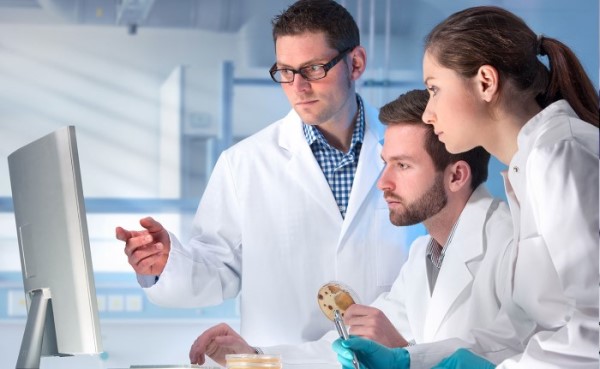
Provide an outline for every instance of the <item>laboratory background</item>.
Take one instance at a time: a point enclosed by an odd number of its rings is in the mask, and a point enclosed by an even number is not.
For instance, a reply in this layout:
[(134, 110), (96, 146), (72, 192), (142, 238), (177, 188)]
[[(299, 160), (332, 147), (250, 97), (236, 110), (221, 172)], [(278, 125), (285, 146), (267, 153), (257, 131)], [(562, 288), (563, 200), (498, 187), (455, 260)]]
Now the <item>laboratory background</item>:
[[(272, 82), (267, 72), (275, 60), (270, 19), (294, 1), (288, 0), (0, 0), (0, 368), (14, 368), (25, 323), (26, 310), (7, 163), (7, 156), (20, 147), (63, 126), (74, 125), (76, 129), (103, 342), (107, 367), (125, 367), (135, 363), (187, 363), (190, 344), (204, 329), (222, 321), (239, 327), (237, 300), (204, 309), (168, 309), (155, 306), (146, 299), (123, 252), (123, 243), (115, 240), (114, 227), (138, 228), (138, 219), (151, 214), (185, 241), (195, 209), (219, 152), (284, 116), (291, 109), (279, 85)], [(357, 85), (359, 93), (374, 106), (381, 106), (409, 89), (422, 88), (423, 38), (433, 26), (454, 12), (474, 5), (500, 5), (522, 17), (534, 31), (563, 41), (575, 51), (598, 89), (599, 63), (599, 0), (451, 0), (338, 0), (355, 16), (368, 57), (367, 71)], [(504, 198), (501, 176), (502, 165), (493, 160), (488, 185), (492, 194)], [(406, 230), (406, 246), (425, 230), (420, 225)]]

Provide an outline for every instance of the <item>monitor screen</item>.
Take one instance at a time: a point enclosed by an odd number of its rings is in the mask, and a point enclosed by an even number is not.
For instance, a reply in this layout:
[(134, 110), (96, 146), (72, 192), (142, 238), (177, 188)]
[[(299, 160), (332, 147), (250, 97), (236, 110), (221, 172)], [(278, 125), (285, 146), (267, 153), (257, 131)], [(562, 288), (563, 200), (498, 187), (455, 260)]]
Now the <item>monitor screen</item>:
[(47, 135), (15, 151), (8, 157), (10, 178), (20, 253), (23, 281), (27, 302), (28, 316), (16, 368), (37, 368), (40, 364), (40, 355), (55, 356), (85, 354), (97, 354), (102, 351), (96, 295), (76, 140), (75, 127), (67, 126)]

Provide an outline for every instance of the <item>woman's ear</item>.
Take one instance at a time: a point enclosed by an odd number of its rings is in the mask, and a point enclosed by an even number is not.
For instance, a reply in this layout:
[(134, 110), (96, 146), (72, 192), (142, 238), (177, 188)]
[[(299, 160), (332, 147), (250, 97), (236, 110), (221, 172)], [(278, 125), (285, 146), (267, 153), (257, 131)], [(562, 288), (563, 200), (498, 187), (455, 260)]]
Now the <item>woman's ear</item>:
[(361, 46), (356, 46), (354, 50), (349, 53), (350, 61), (349, 65), (350, 67), (350, 71), (351, 79), (355, 81), (363, 74), (366, 68), (366, 64), (367, 58), (365, 49)]
[(479, 68), (475, 77), (476, 82), (477, 86), (477, 91), (483, 100), (487, 102), (491, 102), (499, 91), (499, 74), (496, 68), (490, 65), (484, 65)]
[(457, 192), (466, 186), (470, 186), (471, 180), (471, 169), (467, 162), (461, 160), (449, 165), (446, 169), (448, 173), (449, 181), (448, 186), (449, 190), (453, 192)]

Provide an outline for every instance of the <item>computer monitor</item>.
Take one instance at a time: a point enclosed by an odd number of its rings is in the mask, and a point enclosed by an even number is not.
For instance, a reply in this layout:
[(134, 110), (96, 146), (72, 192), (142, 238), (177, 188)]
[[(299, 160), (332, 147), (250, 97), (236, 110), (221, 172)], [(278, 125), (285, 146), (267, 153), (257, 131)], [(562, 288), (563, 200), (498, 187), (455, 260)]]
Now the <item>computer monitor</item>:
[(41, 356), (66, 356), (82, 354), (99, 354), (102, 350), (96, 294), (93, 272), (75, 132), (75, 127), (69, 126), (57, 130), (13, 152), (8, 158), (9, 169), (24, 287), (27, 301), (28, 316), (16, 368), (39, 368)]

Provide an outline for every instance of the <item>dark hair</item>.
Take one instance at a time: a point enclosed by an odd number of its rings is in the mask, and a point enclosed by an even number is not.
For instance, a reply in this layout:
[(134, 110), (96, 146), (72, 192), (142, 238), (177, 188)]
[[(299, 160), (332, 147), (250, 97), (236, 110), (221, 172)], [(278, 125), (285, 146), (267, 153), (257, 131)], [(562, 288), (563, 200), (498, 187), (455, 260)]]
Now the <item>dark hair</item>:
[(352, 49), (360, 44), (360, 37), (358, 27), (352, 16), (343, 6), (332, 0), (299, 0), (284, 11), (279, 15), (274, 17), (272, 21), (273, 29), (272, 31), (274, 43), (281, 36), (298, 35), (307, 32), (323, 32), (326, 36), (327, 41), (329, 46), (340, 52), (347, 49)]
[[(515, 88), (526, 97), (535, 97), (539, 105), (543, 108), (560, 99), (566, 99), (581, 119), (598, 127), (600, 118), (597, 92), (576, 56), (566, 45), (553, 38), (536, 35), (521, 18), (502, 8), (490, 6), (482, 6), (469, 8), (455, 13), (434, 28), (425, 39), (425, 49), (431, 53), (440, 65), (453, 70), (467, 78), (473, 77), (481, 65), (490, 65), (497, 69), (501, 78), (512, 81)], [(548, 55), (549, 69), (538, 59), (538, 55)]]
[(420, 125), (426, 128), (425, 144), (425, 148), (432, 160), (437, 171), (444, 171), (448, 165), (455, 163), (461, 160), (467, 162), (471, 169), (471, 189), (473, 190), (487, 180), (490, 154), (481, 147), (477, 147), (466, 152), (458, 154), (452, 154), (447, 151), (444, 144), (440, 142), (434, 131), (433, 126), (426, 124), (422, 121), (422, 117), (428, 102), (429, 94), (426, 90), (412, 90), (400, 96), (396, 99), (388, 103), (381, 108), (379, 114), (379, 120), (386, 125), (403, 124)]

